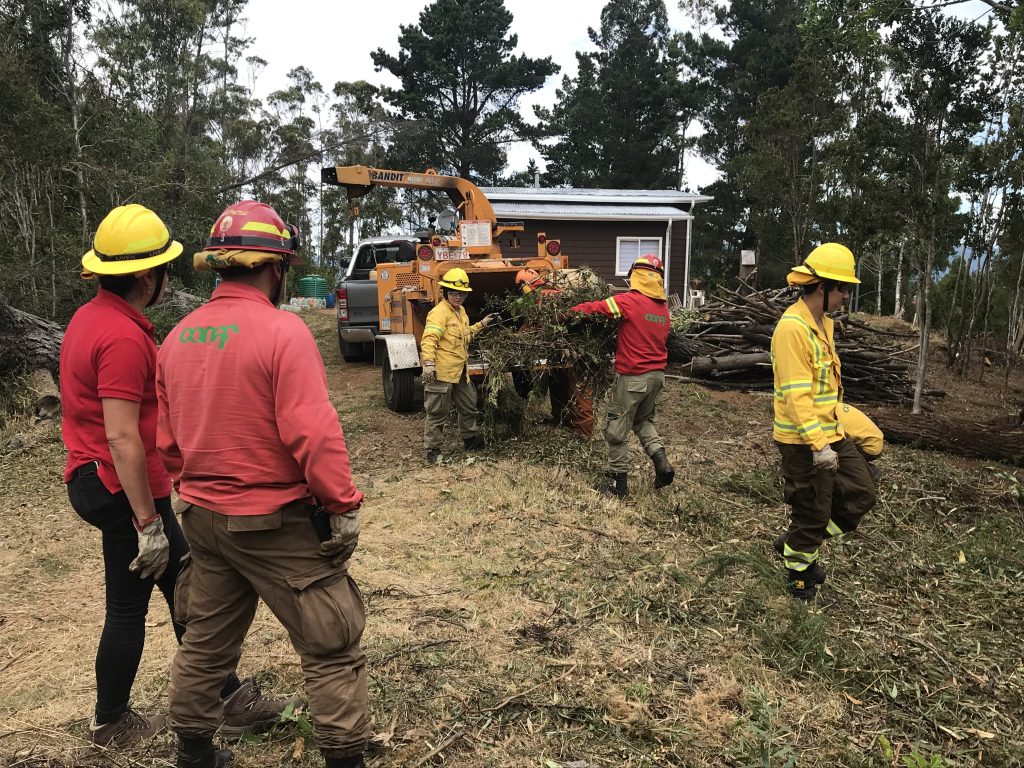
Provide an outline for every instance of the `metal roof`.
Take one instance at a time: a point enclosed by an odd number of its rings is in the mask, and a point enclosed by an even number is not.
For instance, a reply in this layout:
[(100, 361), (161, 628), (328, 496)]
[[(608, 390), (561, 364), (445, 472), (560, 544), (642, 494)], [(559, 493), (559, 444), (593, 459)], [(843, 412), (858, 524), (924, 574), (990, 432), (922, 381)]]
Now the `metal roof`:
[(637, 221), (665, 221), (669, 219), (682, 220), (692, 218), (692, 214), (682, 208), (664, 204), (656, 204), (652, 201), (645, 204), (624, 205), (620, 204), (587, 204), (547, 201), (527, 202), (518, 200), (514, 201), (505, 201), (491, 197), (490, 193), (485, 193), (490, 198), (496, 217), (500, 219), (548, 219), (571, 220), (616, 221), (630, 220)]
[(626, 204), (651, 203), (691, 205), (711, 201), (713, 197), (674, 190), (587, 189), (566, 187), (483, 187), (483, 191), (490, 201), (539, 201)]

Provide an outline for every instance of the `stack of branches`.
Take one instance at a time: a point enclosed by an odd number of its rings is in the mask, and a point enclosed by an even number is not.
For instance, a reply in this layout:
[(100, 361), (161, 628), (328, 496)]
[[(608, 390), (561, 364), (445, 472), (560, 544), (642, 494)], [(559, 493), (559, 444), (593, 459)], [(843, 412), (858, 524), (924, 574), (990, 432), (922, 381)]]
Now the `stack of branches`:
[[(792, 288), (744, 293), (725, 289), (718, 297), (697, 310), (684, 310), (673, 313), (669, 345), (669, 362), (688, 364), (690, 378), (726, 388), (749, 389), (772, 389), (772, 375), (770, 356), (771, 337), (778, 320), (798, 295)], [(837, 321), (835, 340), (842, 367), (842, 377), (847, 399), (853, 402), (898, 404), (913, 401), (913, 384), (909, 377), (909, 357), (916, 347), (899, 346), (897, 338), (906, 334), (875, 330), (842, 314), (834, 317)]]
[[(607, 391), (613, 379), (613, 358), (617, 325), (612, 319), (601, 316), (573, 316), (568, 309), (583, 302), (606, 299), (609, 295), (608, 285), (587, 268), (558, 274), (542, 290), (526, 295), (514, 292), (488, 298), (487, 310), (501, 314), (501, 321), (476, 337), (473, 350), (489, 365), (484, 379), (485, 427), (493, 435), (496, 423), (513, 421), (520, 416), (523, 402), (528, 396), (546, 395), (548, 372), (554, 368), (571, 369), (581, 387), (593, 389), (595, 401)], [(520, 397), (508, 397), (513, 389)]]

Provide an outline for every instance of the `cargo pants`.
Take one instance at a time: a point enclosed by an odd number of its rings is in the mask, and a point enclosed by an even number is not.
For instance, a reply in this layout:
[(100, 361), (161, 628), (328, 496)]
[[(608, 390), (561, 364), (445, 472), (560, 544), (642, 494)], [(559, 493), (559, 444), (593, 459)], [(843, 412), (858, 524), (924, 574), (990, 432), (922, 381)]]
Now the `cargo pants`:
[(436, 381), (424, 386), (424, 402), (425, 416), (424, 431), (425, 449), (430, 450), (442, 450), (444, 443), (444, 429), (453, 404), (457, 413), (458, 426), (461, 438), (465, 440), (475, 437), (479, 430), (478, 422), (479, 416), (477, 408), (477, 392), (473, 383), (469, 381), (454, 383)]
[(172, 665), (169, 724), (176, 733), (195, 736), (213, 735), (222, 721), (222, 704), (219, 693), (226, 674), (233, 669), (261, 598), (287, 631), (292, 644), (300, 658), (318, 746), (325, 757), (345, 757), (362, 753), (369, 738), (369, 724), (366, 658), (359, 645), (366, 618), (361, 596), (344, 563), (337, 565), (318, 553), (319, 541), (303, 504), (295, 503), (269, 515), (229, 516), (192, 504), (182, 513), (182, 526), (191, 547), (191, 559), (182, 571), (175, 590), (175, 611), (188, 627)]
[(650, 457), (664, 446), (655, 426), (656, 400), (664, 385), (665, 375), (663, 369), (636, 375), (616, 375), (603, 436), (608, 444), (608, 471), (617, 473), (628, 472), (628, 441), (630, 431), (637, 435), (646, 454)]
[(863, 454), (850, 439), (844, 438), (830, 445), (839, 456), (839, 467), (836, 472), (814, 469), (811, 448), (805, 445), (776, 444), (781, 454), (785, 499), (791, 508), (791, 522), (787, 533), (783, 556), (788, 569), (802, 572), (818, 559), (818, 551), (824, 539), (837, 537), (855, 530), (866, 513), (874, 506), (877, 496), (876, 485)]

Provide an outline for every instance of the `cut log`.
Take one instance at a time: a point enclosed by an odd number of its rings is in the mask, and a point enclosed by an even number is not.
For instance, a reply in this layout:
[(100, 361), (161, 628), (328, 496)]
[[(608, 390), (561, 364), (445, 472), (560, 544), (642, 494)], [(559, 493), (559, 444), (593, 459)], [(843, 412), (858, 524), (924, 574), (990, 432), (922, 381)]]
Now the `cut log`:
[(987, 424), (968, 421), (936, 417), (932, 415), (916, 415), (878, 411), (869, 414), (883, 432), (888, 442), (942, 451), (956, 455), (975, 458), (997, 460), (1024, 467), (1024, 430), (1018, 425)]
[(41, 370), (49, 371), (56, 382), (59, 372), (59, 354), (64, 331), (59, 324), (38, 317), (9, 306), (4, 297), (0, 294), (0, 376), (7, 376), (11, 374)]
[(750, 369), (756, 366), (770, 364), (770, 354), (766, 352), (758, 352), (756, 353), (724, 355), (715, 357), (694, 357), (691, 361), (691, 373), (695, 376), (707, 376), (714, 372), (719, 373)]

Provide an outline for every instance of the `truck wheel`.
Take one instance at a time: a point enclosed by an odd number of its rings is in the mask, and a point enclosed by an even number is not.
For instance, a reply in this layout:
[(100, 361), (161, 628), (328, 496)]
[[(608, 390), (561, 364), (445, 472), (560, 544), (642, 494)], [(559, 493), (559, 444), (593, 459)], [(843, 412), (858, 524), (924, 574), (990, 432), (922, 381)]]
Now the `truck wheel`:
[(389, 409), (396, 412), (409, 412), (414, 410), (415, 404), (414, 390), (415, 380), (415, 369), (391, 370), (390, 360), (385, 351), (382, 363), (382, 381), (385, 401)]
[(355, 344), (349, 343), (339, 338), (339, 343), (341, 355), (344, 361), (349, 363), (358, 362), (363, 358), (362, 345), (357, 343)]

